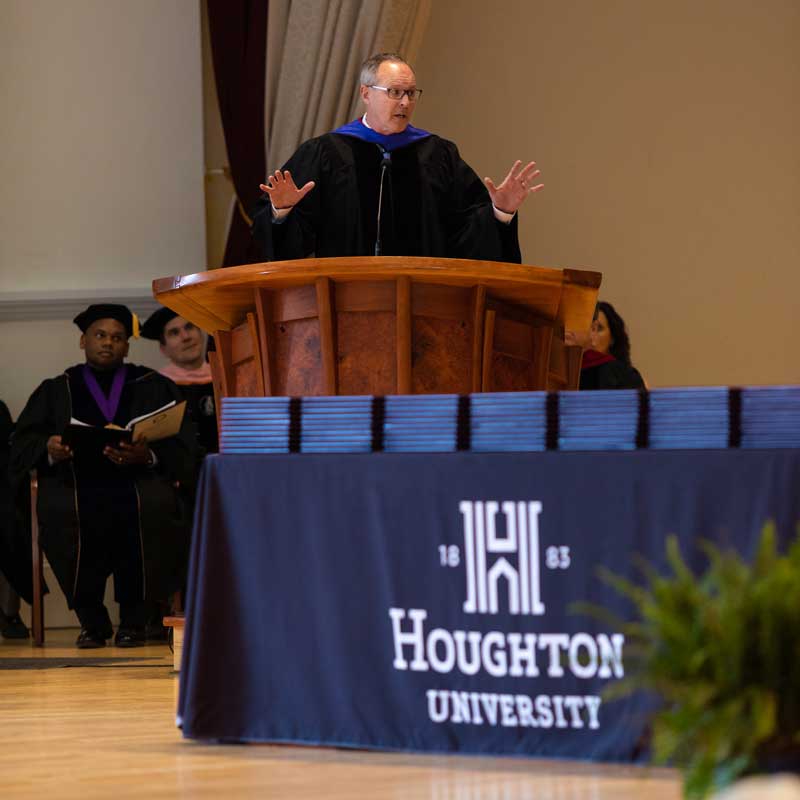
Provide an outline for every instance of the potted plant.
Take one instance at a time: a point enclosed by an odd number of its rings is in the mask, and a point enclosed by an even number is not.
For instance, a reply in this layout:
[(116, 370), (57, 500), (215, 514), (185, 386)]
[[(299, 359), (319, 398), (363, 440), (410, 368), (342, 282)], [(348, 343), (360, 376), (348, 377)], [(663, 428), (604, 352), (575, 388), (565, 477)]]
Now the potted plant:
[[(667, 540), (667, 559), (671, 574), (663, 575), (643, 563), (644, 581), (640, 586), (604, 569), (602, 578), (634, 603), (637, 618), (631, 622), (613, 620), (626, 635), (626, 678), (607, 693), (613, 697), (643, 689), (656, 692), (663, 702), (653, 721), (652, 749), (655, 760), (680, 766), (684, 773), (684, 793), (687, 798), (702, 798), (749, 773), (800, 770), (800, 534), (783, 556), (777, 552), (775, 526), (769, 522), (762, 531), (756, 556), (750, 565), (737, 554), (706, 543), (702, 546), (708, 558), (708, 567), (697, 575), (685, 563), (675, 537)], [(608, 620), (601, 609), (583, 606), (583, 610)]]

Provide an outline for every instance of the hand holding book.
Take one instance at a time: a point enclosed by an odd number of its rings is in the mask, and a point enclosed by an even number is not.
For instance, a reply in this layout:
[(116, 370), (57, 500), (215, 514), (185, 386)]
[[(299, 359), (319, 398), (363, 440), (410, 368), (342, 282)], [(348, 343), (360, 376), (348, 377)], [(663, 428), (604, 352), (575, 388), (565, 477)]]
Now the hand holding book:
[(48, 454), (52, 464), (75, 455), (103, 455), (116, 464), (146, 464), (151, 462), (151, 454), (148, 444), (177, 434), (180, 429), (186, 405), (184, 400), (176, 405), (174, 401), (156, 410), (130, 420), (124, 429), (113, 425), (102, 427), (89, 425), (73, 418), (61, 436), (50, 437), (48, 441)]
[(114, 463), (121, 466), (140, 465), (148, 465), (152, 463), (153, 459), (153, 454), (149, 447), (147, 440), (143, 436), (131, 443), (122, 440), (117, 448), (109, 445), (104, 448), (103, 453), (110, 460)]

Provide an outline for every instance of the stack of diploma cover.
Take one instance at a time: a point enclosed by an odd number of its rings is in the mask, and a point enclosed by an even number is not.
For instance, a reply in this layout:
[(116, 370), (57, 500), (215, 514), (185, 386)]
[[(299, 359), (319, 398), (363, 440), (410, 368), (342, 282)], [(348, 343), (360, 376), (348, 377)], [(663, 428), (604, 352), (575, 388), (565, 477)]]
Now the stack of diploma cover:
[(800, 386), (766, 386), (741, 389), (741, 447), (746, 448), (800, 448)]
[(730, 395), (728, 387), (693, 387), (652, 390), (649, 394), (649, 448), (654, 449), (719, 449), (728, 447), (730, 431)]
[(565, 392), (559, 394), (558, 411), (558, 449), (583, 451), (598, 450), (627, 450), (636, 448), (639, 402), (639, 392), (635, 390), (619, 390), (615, 391)]
[(709, 387), (548, 393), (542, 392), (484, 393), (469, 395), (402, 395), (382, 397), (223, 398), (222, 404), (220, 442), (222, 453), (266, 453), (451, 452), (462, 449), (478, 452), (593, 451), (647, 449), (800, 448), (800, 386), (735, 388)]
[(388, 452), (449, 452), (457, 449), (458, 395), (398, 395), (385, 397), (383, 429), (383, 448)]
[(300, 449), (304, 452), (369, 452), (371, 448), (371, 414), (372, 398), (368, 396), (354, 396), (326, 397), (305, 397), (302, 402), (302, 425), (300, 429)]
[(289, 453), (289, 432), (290, 424), (289, 409), (291, 401), (289, 397), (267, 397), (263, 398), (223, 398), (220, 431), (220, 452), (231, 453)]
[(516, 392), (512, 393), (483, 393), (470, 395), (470, 449), (479, 452), (513, 451), (520, 452), (542, 451), (546, 449), (547, 439), (547, 392)]

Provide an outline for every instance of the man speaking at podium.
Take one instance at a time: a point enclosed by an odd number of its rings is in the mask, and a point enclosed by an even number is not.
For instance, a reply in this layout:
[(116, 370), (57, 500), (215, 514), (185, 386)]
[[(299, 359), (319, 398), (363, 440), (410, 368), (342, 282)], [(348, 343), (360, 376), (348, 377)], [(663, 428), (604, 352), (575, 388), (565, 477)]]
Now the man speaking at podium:
[(460, 157), (455, 144), (409, 124), (422, 90), (417, 87), (414, 71), (399, 55), (382, 53), (365, 60), (360, 73), (360, 96), (366, 110), (362, 118), (302, 144), (283, 168), (268, 176), (253, 216), (253, 233), (266, 260), (283, 260), (310, 257), (385, 255), (425, 256), (521, 262), (516, 213), (528, 195), (541, 189), (535, 163), (516, 162), (499, 186), (487, 177), (482, 181)]

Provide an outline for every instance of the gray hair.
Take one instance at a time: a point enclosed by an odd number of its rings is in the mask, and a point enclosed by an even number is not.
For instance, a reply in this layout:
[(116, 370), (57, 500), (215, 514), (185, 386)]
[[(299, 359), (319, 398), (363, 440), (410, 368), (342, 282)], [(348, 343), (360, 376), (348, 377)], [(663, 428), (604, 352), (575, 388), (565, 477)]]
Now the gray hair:
[(394, 53), (380, 53), (372, 56), (363, 62), (360, 72), (360, 84), (368, 86), (376, 84), (375, 83), (378, 70), (382, 63), (387, 62), (401, 63), (407, 65), (413, 72), (413, 68), (401, 55)]

